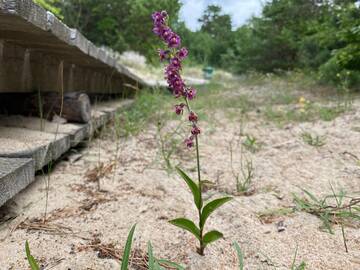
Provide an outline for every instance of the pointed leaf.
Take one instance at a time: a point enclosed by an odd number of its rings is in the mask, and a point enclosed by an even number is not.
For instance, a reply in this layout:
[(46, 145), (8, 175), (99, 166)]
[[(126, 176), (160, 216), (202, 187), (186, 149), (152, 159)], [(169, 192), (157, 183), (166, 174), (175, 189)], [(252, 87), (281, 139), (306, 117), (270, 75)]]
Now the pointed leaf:
[(31, 254), (28, 242), (27, 240), (25, 243), (25, 248), (27, 259), (31, 268), (31, 270), (40, 270), (40, 269), (36, 261), (32, 255)]
[(206, 245), (211, 243), (212, 242), (213, 242), (223, 237), (223, 234), (221, 232), (214, 230), (209, 232), (204, 235), (203, 240)]
[(148, 243), (148, 269), (150, 270), (154, 270), (156, 269), (154, 265), (155, 261), (153, 254), (153, 251), (152, 246), (150, 240)]
[(133, 237), (136, 225), (137, 224), (134, 224), (131, 229), (128, 235), (127, 241), (125, 247), (122, 259), (121, 268), (121, 270), (126, 270), (128, 269), (128, 265), (130, 254)]
[(197, 184), (184, 172), (178, 167), (176, 167), (176, 169), (178, 173), (183, 179), (187, 184), (191, 191), (193, 195), (195, 204), (198, 209), (201, 209), (202, 205), (201, 196), (200, 190)]
[(204, 226), (207, 219), (211, 214), (213, 212), (218, 208), (224, 204), (232, 199), (232, 197), (224, 197), (222, 198), (216, 199), (208, 203), (203, 209), (201, 216), (201, 224), (202, 228)]
[(169, 222), (174, 225), (190, 232), (198, 239), (200, 240), (200, 231), (199, 229), (192, 221), (185, 218), (177, 218), (179, 219), (170, 220)]
[(243, 270), (244, 268), (244, 263), (243, 254), (239, 245), (237, 242), (234, 242), (233, 244), (235, 248), (239, 262), (239, 270)]

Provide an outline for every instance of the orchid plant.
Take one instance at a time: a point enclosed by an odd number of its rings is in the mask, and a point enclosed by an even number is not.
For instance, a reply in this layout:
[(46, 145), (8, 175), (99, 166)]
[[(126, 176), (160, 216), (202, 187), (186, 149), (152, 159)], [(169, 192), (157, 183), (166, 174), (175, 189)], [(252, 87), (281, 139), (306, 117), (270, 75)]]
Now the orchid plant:
[(222, 233), (216, 230), (213, 230), (206, 233), (204, 231), (206, 222), (209, 216), (219, 207), (233, 198), (225, 197), (213, 200), (204, 205), (202, 193), (202, 186), (208, 181), (203, 181), (201, 177), (199, 147), (199, 136), (201, 131), (198, 125), (198, 115), (190, 108), (190, 101), (195, 98), (197, 92), (195, 88), (186, 85), (185, 81), (181, 77), (182, 62), (188, 55), (188, 50), (184, 47), (181, 48), (181, 37), (171, 29), (168, 24), (168, 15), (166, 11), (155, 11), (152, 15), (154, 25), (153, 30), (154, 34), (158, 36), (164, 43), (167, 48), (159, 49), (160, 61), (167, 63), (165, 70), (165, 77), (172, 92), (175, 98), (183, 100), (175, 106), (174, 110), (177, 115), (183, 115), (185, 110), (191, 127), (190, 136), (184, 141), (188, 148), (195, 146), (196, 150), (197, 176), (197, 183), (182, 170), (180, 168), (176, 168), (178, 172), (190, 189), (193, 195), (195, 205), (198, 211), (198, 226), (192, 221), (186, 218), (179, 218), (168, 221), (174, 225), (190, 232), (199, 240), (199, 246), (197, 250), (200, 255), (204, 255), (205, 246), (223, 237)]

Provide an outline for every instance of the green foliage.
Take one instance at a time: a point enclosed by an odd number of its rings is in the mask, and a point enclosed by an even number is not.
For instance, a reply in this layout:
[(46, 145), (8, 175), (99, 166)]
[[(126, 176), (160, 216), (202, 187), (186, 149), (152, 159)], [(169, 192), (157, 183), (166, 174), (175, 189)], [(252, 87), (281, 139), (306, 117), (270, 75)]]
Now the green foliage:
[[(186, 270), (183, 266), (171, 261), (163, 259), (158, 259), (154, 256), (153, 252), (153, 248), (151, 242), (148, 242), (148, 269), (151, 270), (165, 270), (164, 266), (165, 267), (167, 267), (178, 270)], [(125, 247), (121, 265), (121, 270), (126, 270), (128, 269), (129, 261), (131, 251), (132, 241), (136, 225), (137, 224), (133, 225), (128, 235)]]
[(140, 52), (151, 60), (157, 47), (156, 39), (151, 31), (152, 27), (151, 14), (156, 10), (167, 10), (174, 24), (178, 21), (178, 15), (180, 8), (180, 2), (177, 0), (120, 0), (116, 1), (110, 0), (36, 0), (36, 2), (55, 14), (71, 27), (77, 28), (89, 39), (99, 46), (104, 45), (120, 52), (129, 49)]
[(252, 152), (253, 153), (257, 152), (260, 148), (260, 146), (257, 139), (256, 138), (252, 136), (247, 134), (246, 137), (245, 141), (242, 143), (248, 151)]
[(204, 234), (205, 223), (208, 218), (213, 212), (224, 204), (232, 199), (231, 197), (227, 197), (216, 199), (207, 203), (203, 208), (202, 189), (202, 185), (204, 181), (201, 181), (197, 184), (184, 172), (179, 168), (176, 168), (178, 172), (181, 177), (187, 184), (193, 195), (194, 199), (194, 203), (198, 210), (199, 216), (199, 227), (196, 226), (194, 222), (188, 219), (184, 218), (179, 218), (168, 221), (172, 224), (178, 227), (188, 231), (194, 235), (199, 241), (199, 247), (198, 251), (200, 255), (204, 255), (204, 250), (207, 245), (223, 237), (222, 233), (215, 230), (208, 232)]
[(302, 211), (313, 214), (317, 216), (321, 219), (323, 223), (322, 227), (332, 234), (334, 233), (332, 227), (333, 224), (339, 224), (341, 227), (345, 250), (348, 252), (346, 241), (345, 234), (344, 226), (354, 221), (360, 221), (360, 199), (347, 196), (345, 192), (341, 190), (340, 192), (336, 193), (331, 185), (332, 194), (326, 196), (322, 198), (318, 198), (310, 192), (304, 189), (302, 189), (306, 196), (302, 198), (294, 194), (293, 195), (297, 210)]
[(237, 242), (233, 242), (234, 248), (235, 248), (238, 259), (238, 264), (239, 270), (243, 270), (244, 268), (244, 261), (243, 254), (239, 245)]
[(131, 49), (139, 52), (146, 56), (152, 63), (156, 56), (155, 52), (159, 44), (151, 31), (152, 27), (150, 16), (154, 10), (167, 10), (171, 19), (170, 23), (177, 32), (181, 35), (183, 43), (190, 51), (189, 60), (194, 63), (218, 66), (237, 73), (246, 73), (253, 70), (264, 72), (278, 72), (282, 70), (299, 69), (316, 71), (320, 80), (324, 82), (339, 85), (343, 84), (345, 79), (349, 88), (360, 89), (360, 27), (358, 21), (360, 14), (360, 9), (354, 0), (338, 1), (320, 0), (282, 0), (266, 1), (261, 16), (250, 19), (248, 23), (236, 29), (232, 29), (231, 17), (223, 12), (220, 6), (211, 4), (205, 10), (203, 14), (199, 19), (201, 26), (200, 30), (194, 32), (188, 29), (183, 22), (179, 21), (179, 12), (181, 5), (180, 0), (65, 0), (35, 0), (38, 4), (51, 11), (71, 27), (78, 28), (82, 33), (96, 44), (108, 46), (120, 52)]
[(121, 270), (127, 270), (128, 268), (129, 259), (130, 255), (132, 242), (134, 233), (136, 227), (136, 223), (135, 225), (133, 225), (128, 235), (124, 251), (121, 264)]
[(27, 240), (25, 243), (25, 246), (26, 256), (31, 269), (32, 270), (40, 270), (40, 268), (37, 263), (35, 259), (31, 254), (30, 248)]
[(62, 11), (60, 7), (61, 3), (61, 0), (34, 0), (35, 3), (41, 6), (45, 9), (48, 10), (58, 17), (58, 18), (63, 19)]
[(303, 132), (301, 135), (302, 138), (304, 142), (311, 146), (317, 147), (321, 147), (321, 146), (325, 145), (325, 138), (324, 136), (312, 135), (312, 134), (307, 132)]
[(226, 48), (226, 53), (221, 55), (222, 62), (233, 71), (240, 73), (248, 72), (250, 70), (255, 70), (263, 72), (275, 72), (297, 68), (308, 69), (319, 71), (319, 77), (322, 81), (338, 85), (342, 82), (339, 74), (349, 74), (348, 82), (350, 87), (359, 89), (360, 81), (360, 31), (359, 24), (360, 8), (356, 6), (355, 1), (330, 1), (324, 0), (320, 1), (312, 0), (276, 0), (266, 2), (261, 16), (252, 18), (248, 24), (242, 26), (232, 33), (234, 42)]

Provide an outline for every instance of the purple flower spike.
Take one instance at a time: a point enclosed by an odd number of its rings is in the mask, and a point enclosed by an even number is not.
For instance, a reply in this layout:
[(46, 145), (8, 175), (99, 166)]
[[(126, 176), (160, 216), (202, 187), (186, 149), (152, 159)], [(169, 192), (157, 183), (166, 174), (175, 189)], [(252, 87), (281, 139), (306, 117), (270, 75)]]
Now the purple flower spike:
[(188, 89), (186, 93), (187, 94), (187, 98), (190, 100), (194, 99), (196, 96), (196, 89), (191, 87), (191, 88)]
[(163, 40), (166, 47), (166, 49), (159, 49), (158, 53), (161, 62), (165, 60), (168, 64), (164, 71), (164, 77), (166, 80), (170, 89), (175, 97), (184, 99), (184, 102), (174, 106), (174, 110), (177, 115), (182, 115), (185, 107), (189, 111), (188, 120), (192, 123), (191, 136), (184, 141), (188, 148), (194, 147), (194, 139), (201, 133), (200, 129), (197, 125), (198, 117), (196, 113), (191, 110), (189, 103), (189, 101), (195, 98), (197, 93), (196, 89), (192, 87), (188, 87), (181, 76), (182, 62), (188, 55), (188, 50), (184, 47), (180, 48), (181, 44), (181, 37), (171, 29), (168, 24), (168, 15), (166, 11), (157, 11), (152, 14), (152, 18), (154, 23), (153, 28), (153, 32)]
[(188, 52), (187, 48), (184, 47), (180, 49), (178, 53), (178, 56), (180, 60), (184, 60), (188, 55)]

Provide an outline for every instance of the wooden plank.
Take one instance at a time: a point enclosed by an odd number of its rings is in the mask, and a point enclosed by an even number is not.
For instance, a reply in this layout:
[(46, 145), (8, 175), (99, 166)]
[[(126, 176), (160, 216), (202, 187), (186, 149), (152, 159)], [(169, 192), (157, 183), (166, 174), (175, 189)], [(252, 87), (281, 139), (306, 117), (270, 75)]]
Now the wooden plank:
[(70, 148), (70, 136), (63, 134), (54, 134), (38, 131), (21, 128), (7, 127), (2, 126), (0, 129), (0, 157), (25, 158), (23, 157), (35, 159), (35, 170), (41, 170), (44, 166), (57, 159)]
[(0, 158), (0, 206), (1, 206), (32, 182), (34, 181), (35, 177), (35, 170), (34, 161), (30, 158)]
[(76, 145), (86, 138), (90, 136), (90, 124), (71, 124), (73, 123), (60, 124), (48, 121), (40, 118), (34, 117), (28, 117), (17, 115), (13, 116), (0, 116), (0, 126), (7, 127), (13, 127), (24, 128), (32, 130), (54, 134), (66, 135), (70, 136), (70, 141), (72, 147)]

